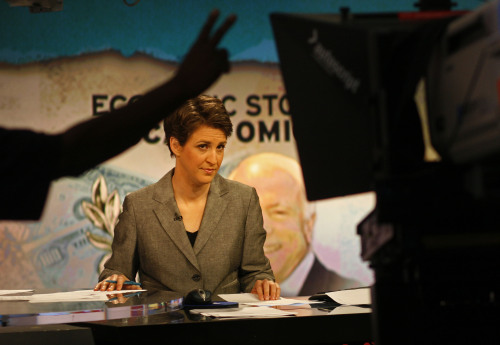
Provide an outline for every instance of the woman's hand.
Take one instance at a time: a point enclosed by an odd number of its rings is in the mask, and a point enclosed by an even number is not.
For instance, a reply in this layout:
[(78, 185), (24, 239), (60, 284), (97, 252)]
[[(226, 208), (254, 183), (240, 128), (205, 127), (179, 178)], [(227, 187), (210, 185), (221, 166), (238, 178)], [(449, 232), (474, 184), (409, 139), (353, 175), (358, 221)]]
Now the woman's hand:
[(109, 299), (108, 302), (112, 303), (113, 304), (121, 304), (125, 303), (128, 299), (129, 298), (125, 297), (123, 293), (116, 293), (118, 294), (113, 294), (107, 295)]
[(114, 304), (123, 304), (128, 301), (129, 297), (130, 298), (138, 295), (142, 293), (140, 292), (130, 292), (126, 293), (121, 293), (107, 294), (108, 299), (109, 298), (108, 302)]
[[(138, 290), (142, 288), (139, 285), (125, 284), (125, 282), (130, 280), (127, 277), (121, 274), (114, 274), (109, 276), (100, 282), (94, 287), (94, 291), (118, 291), (123, 289), (128, 290)], [(116, 281), (116, 283), (108, 282), (109, 281)]]
[(278, 283), (267, 279), (265, 280), (257, 280), (254, 285), (252, 289), (251, 293), (257, 294), (260, 301), (267, 300), (276, 300), (280, 298), (281, 289)]

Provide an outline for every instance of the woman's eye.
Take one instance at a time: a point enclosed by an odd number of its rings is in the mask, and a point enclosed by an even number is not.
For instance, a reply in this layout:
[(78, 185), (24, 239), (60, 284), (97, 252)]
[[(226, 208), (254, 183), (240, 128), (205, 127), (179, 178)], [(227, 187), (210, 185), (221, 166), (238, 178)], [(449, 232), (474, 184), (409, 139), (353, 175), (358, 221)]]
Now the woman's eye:
[(198, 146), (200, 149), (206, 149), (207, 147), (207, 145), (206, 144), (202, 144)]
[(225, 146), (223, 145), (221, 145), (216, 148), (219, 150), (224, 150), (225, 148)]

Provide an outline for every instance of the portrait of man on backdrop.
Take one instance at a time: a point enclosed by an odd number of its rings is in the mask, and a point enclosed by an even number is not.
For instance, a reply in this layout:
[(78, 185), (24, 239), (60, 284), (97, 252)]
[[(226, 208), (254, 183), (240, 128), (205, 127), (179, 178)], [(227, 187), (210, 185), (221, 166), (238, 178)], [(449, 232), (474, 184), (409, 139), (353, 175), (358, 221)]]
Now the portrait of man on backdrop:
[(264, 219), (264, 227), (267, 232), (267, 238), (264, 246), (265, 254), (269, 259), (277, 280), (280, 284), (283, 296), (311, 295), (318, 292), (331, 291), (349, 288), (359, 287), (361, 283), (329, 269), (317, 258), (311, 247), (316, 217), (316, 211), (313, 203), (309, 203), (306, 197), (300, 164), (295, 160), (282, 154), (269, 152), (262, 152), (246, 157), (232, 170), (228, 177), (256, 188), (259, 197)]

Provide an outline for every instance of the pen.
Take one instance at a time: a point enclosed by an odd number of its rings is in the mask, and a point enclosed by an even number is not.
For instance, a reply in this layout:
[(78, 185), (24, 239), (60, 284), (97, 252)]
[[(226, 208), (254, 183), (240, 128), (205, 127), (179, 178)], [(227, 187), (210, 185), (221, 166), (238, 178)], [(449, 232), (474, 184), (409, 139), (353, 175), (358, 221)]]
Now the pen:
[[(124, 298), (129, 298), (140, 294), (143, 292), (134, 292), (136, 293), (132, 293), (123, 295)], [(118, 300), (118, 297), (114, 297), (110, 299), (109, 298), (108, 302), (112, 302), (113, 301)]]
[[(124, 285), (136, 285), (140, 286), (141, 284), (141, 283), (133, 281), (126, 281), (125, 280)], [(106, 282), (111, 283), (117, 284), (116, 283), (118, 282), (115, 280), (106, 280)]]

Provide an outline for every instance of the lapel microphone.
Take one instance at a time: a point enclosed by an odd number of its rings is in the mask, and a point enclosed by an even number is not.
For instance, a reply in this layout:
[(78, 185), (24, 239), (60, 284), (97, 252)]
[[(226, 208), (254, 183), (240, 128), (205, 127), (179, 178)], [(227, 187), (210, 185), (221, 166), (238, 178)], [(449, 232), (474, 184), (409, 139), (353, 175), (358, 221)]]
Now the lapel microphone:
[(183, 219), (181, 215), (178, 215), (176, 212), (173, 219), (175, 221), (181, 221)]

